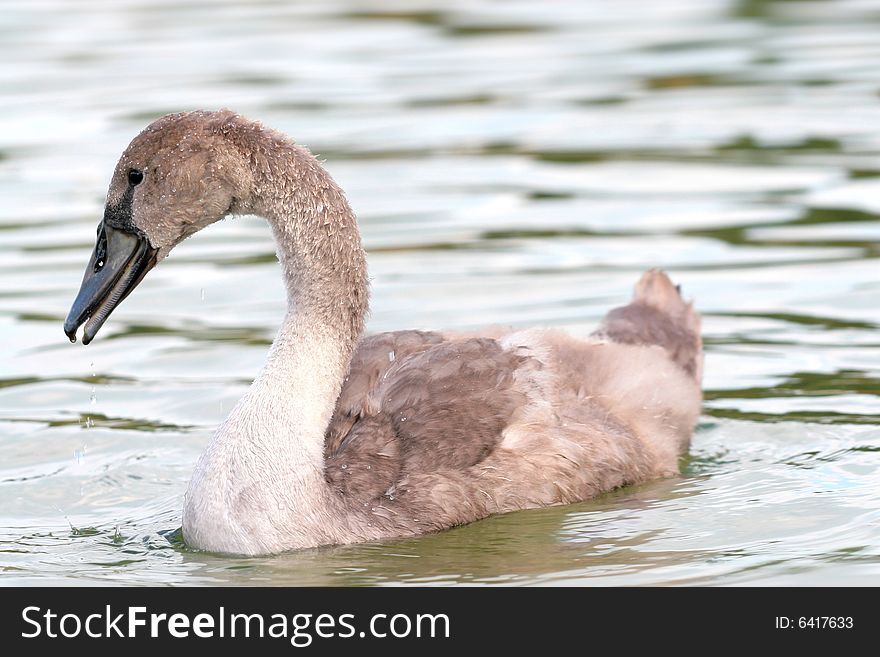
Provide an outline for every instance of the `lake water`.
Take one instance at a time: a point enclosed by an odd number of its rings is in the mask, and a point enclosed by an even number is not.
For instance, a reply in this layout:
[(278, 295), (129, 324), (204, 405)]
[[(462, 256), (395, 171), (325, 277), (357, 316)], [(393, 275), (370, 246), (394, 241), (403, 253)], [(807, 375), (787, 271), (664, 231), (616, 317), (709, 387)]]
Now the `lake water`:
[[(880, 2), (669, 1), (458, 2), (433, 0), (303, 2), (206, 0), (138, 2), (5, 1), (0, 15), (0, 501), (0, 584), (681, 584), (880, 585)], [(543, 324), (587, 333), (609, 308), (624, 302), (642, 270), (656, 266), (669, 270), (704, 314), (706, 350), (705, 411), (680, 478), (624, 489), (583, 504), (507, 515), (420, 539), (308, 551), (258, 559), (219, 557), (188, 551), (176, 535), (188, 475), (209, 436), (257, 372), (283, 313), (283, 293), (268, 227), (254, 218), (223, 222), (179, 247), (114, 314), (92, 346), (69, 345), (61, 327), (90, 254), (107, 184), (119, 153), (147, 122), (169, 111), (226, 106), (287, 132), (322, 156), (359, 214), (373, 277), (372, 330)]]

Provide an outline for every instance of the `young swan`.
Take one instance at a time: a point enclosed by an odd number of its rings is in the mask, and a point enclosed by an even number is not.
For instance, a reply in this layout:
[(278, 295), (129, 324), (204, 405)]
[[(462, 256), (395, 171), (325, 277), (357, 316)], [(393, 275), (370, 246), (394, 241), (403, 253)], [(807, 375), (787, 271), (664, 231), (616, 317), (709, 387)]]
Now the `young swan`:
[(167, 115), (148, 126), (125, 150), (113, 174), (95, 249), (64, 327), (72, 342), (84, 322), (83, 343), (89, 343), (112, 311), (177, 243), (229, 214), (257, 214), (272, 226), (288, 296), (288, 311), (261, 373), (212, 438), (196, 466), (183, 506), (183, 536), (191, 547), (222, 553), (256, 555), (308, 547), (408, 536), (437, 531), (507, 511), (575, 502), (621, 486), (677, 473), (677, 457), (685, 451), (701, 407), (702, 349), (698, 316), (665, 274), (652, 270), (640, 278), (632, 304), (612, 311), (593, 337), (575, 337), (556, 330), (487, 331), (483, 336), (409, 330), (361, 337), (368, 306), (368, 277), (356, 220), (340, 188), (307, 150), (282, 134), (229, 111), (200, 111)]

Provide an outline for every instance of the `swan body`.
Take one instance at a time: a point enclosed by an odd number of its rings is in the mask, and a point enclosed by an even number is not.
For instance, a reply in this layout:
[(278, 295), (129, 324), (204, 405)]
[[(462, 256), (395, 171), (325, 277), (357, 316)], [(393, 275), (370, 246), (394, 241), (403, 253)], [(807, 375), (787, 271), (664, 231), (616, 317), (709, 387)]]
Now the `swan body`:
[(254, 214), (264, 217), (273, 230), (288, 296), (288, 311), (260, 374), (213, 436), (195, 468), (184, 502), (182, 529), (187, 545), (214, 552), (245, 555), (270, 554), (292, 549), (419, 535), (466, 523), (498, 513), (583, 500), (618, 487), (676, 474), (700, 411), (702, 356), (699, 317), (664, 273), (653, 270), (643, 274), (630, 304), (610, 312), (594, 335), (579, 337), (550, 329), (490, 330), (477, 334), (409, 330), (362, 336), (368, 305), (368, 278), (356, 220), (341, 190), (311, 154), (284, 135), (231, 112), (198, 111), (163, 116), (137, 136), (123, 154), (112, 177), (96, 247), (64, 329), (72, 340), (84, 322), (83, 343), (88, 343), (115, 307), (178, 242), (227, 215)]

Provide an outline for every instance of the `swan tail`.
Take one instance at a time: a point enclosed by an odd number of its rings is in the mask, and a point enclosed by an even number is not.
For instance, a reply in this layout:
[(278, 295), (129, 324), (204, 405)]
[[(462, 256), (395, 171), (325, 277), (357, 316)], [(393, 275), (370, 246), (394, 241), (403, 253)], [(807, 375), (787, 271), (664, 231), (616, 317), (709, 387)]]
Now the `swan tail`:
[(648, 345), (658, 345), (666, 350), (670, 358), (698, 381), (702, 381), (703, 355), (700, 314), (695, 311), (692, 302), (686, 302), (681, 295), (680, 286), (675, 285), (667, 274), (657, 269), (646, 271), (636, 285), (634, 297), (630, 304), (610, 311), (595, 335), (623, 344)]

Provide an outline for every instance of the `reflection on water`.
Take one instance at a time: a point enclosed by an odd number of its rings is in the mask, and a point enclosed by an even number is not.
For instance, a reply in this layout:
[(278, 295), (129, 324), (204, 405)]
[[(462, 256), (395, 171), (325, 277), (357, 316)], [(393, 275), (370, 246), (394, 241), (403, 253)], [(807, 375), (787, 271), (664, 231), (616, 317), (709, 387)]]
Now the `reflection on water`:
[[(880, 581), (880, 302), (880, 74), (880, 3), (684, 0), (666, 3), (409, 1), (115, 3), (7, 2), (0, 24), (0, 329), (0, 583), (559, 584), (876, 584)], [(314, 550), (261, 559), (222, 558), (186, 550), (178, 534), (180, 501), (193, 464), (213, 428), (249, 384), (281, 319), (284, 300), (268, 228), (253, 217), (225, 222), (181, 246), (114, 315), (95, 344), (69, 346), (60, 329), (90, 250), (110, 171), (121, 149), (145, 123), (170, 110), (229, 106), (289, 132), (323, 157), (359, 212), (374, 285), (371, 329), (545, 324), (585, 333), (611, 307), (626, 298), (641, 269), (668, 268), (703, 310), (707, 351), (705, 416), (679, 478), (620, 491), (570, 507), (511, 514), (421, 539)]]

